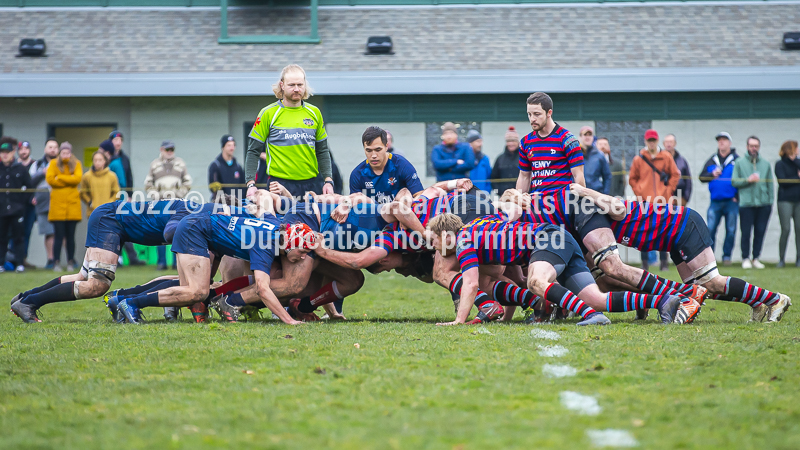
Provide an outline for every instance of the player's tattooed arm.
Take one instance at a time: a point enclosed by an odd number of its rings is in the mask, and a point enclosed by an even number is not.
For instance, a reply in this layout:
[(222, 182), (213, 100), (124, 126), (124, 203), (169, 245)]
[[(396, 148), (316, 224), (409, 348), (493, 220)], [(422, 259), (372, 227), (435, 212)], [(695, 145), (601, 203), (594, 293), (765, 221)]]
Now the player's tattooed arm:
[(287, 312), (282, 306), (278, 299), (269, 287), (270, 277), (267, 273), (256, 269), (254, 272), (257, 286), (258, 294), (262, 301), (268, 309), (286, 324), (295, 325), (302, 324), (302, 322), (292, 319)]

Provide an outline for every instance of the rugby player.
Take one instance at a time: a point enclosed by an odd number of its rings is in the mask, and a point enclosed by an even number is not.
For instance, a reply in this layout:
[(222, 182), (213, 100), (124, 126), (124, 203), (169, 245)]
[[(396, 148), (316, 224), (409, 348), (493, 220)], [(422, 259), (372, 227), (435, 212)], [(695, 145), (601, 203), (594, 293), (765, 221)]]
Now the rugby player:
[[(479, 287), (490, 289), (490, 280), (480, 276), (478, 269), (480, 265), (520, 265), (529, 263), (527, 286), (530, 292), (582, 317), (578, 325), (603, 325), (611, 323), (599, 310), (614, 312), (624, 312), (639, 307), (657, 308), (663, 323), (673, 323), (676, 311), (683, 298), (678, 295), (651, 295), (623, 292), (601, 293), (585, 263), (581, 249), (573, 237), (562, 228), (548, 224), (536, 224), (504, 221), (499, 217), (486, 217), (477, 219), (465, 225), (458, 216), (451, 214), (441, 214), (431, 220), (427, 227), (433, 234), (433, 244), (444, 258), (450, 255), (450, 260), (457, 263), (463, 278), (462, 296), (464, 300), (472, 299)], [(444, 324), (448, 325), (464, 323), (469, 312), (468, 303), (462, 302), (455, 321)]]
[(355, 167), (350, 176), (350, 193), (360, 192), (381, 204), (391, 203), (400, 191), (405, 188), (413, 195), (422, 192), (424, 188), (413, 165), (401, 155), (389, 153), (387, 149), (388, 136), (386, 131), (376, 126), (371, 126), (366, 129), (362, 135), (362, 139), (366, 160)]
[[(791, 305), (791, 299), (787, 296), (752, 285), (739, 278), (720, 275), (711, 245), (711, 238), (707, 227), (701, 216), (695, 211), (679, 205), (666, 205), (662, 208), (645, 202), (624, 201), (581, 186), (572, 185), (572, 189), (578, 194), (592, 199), (602, 209), (607, 211), (612, 221), (612, 228), (617, 242), (643, 251), (668, 251), (684, 283), (702, 285), (718, 300), (744, 303), (752, 307), (751, 321), (760, 322), (766, 317), (769, 322), (778, 322)], [(700, 302), (689, 305), (682, 305), (676, 319), (688, 323), (694, 320), (700, 309)]]
[(227, 206), (218, 204), (199, 204), (180, 199), (172, 199), (153, 202), (129, 202), (120, 200), (99, 206), (94, 210), (89, 218), (85, 245), (87, 249), (82, 267), (77, 274), (60, 276), (43, 285), (18, 294), (11, 300), (11, 310), (26, 323), (42, 322), (37, 315), (37, 311), (46, 304), (99, 297), (107, 292), (115, 278), (116, 269), (122, 246), (127, 242), (151, 246), (165, 245), (171, 241), (171, 232), (181, 219), (195, 212), (217, 212), (225, 214), (228, 210)]
[[(702, 286), (678, 283), (665, 279), (636, 267), (629, 266), (621, 261), (609, 218), (597, 211), (597, 206), (587, 198), (581, 201), (577, 194), (569, 187), (544, 193), (521, 194), (516, 190), (508, 190), (501, 196), (499, 206), (509, 221), (517, 220), (530, 223), (546, 223), (562, 226), (578, 240), (587, 260), (593, 265), (592, 272), (594, 278), (605, 286), (604, 290), (609, 291), (614, 288), (627, 290), (634, 289), (649, 294), (675, 294), (701, 301), (708, 291)], [(647, 317), (639, 314), (638, 318)], [(581, 186), (576, 183), (571, 186)]]
[(535, 192), (545, 192), (563, 188), (574, 182), (585, 186), (583, 153), (578, 140), (568, 131), (553, 121), (553, 101), (546, 93), (536, 92), (527, 98), (527, 114), (533, 131), (521, 139), (519, 151), (519, 174), (515, 188), (522, 193)]
[(314, 233), (305, 225), (292, 226), (284, 231), (280, 230), (280, 220), (274, 215), (275, 205), (281, 198), (262, 189), (251, 196), (254, 203), (248, 206), (248, 215), (198, 214), (181, 219), (175, 234), (172, 249), (176, 255), (180, 285), (133, 297), (117, 298), (117, 308), (128, 323), (139, 324), (143, 322), (141, 308), (160, 306), (187, 306), (207, 299), (210, 290), (209, 282), (222, 255), (232, 256), (249, 261), (254, 274), (259, 296), (270, 311), (285, 323), (294, 325), (302, 323), (291, 318), (269, 287), (272, 261), (280, 249), (279, 236), (284, 235), (287, 249), (294, 249), (289, 258), (298, 258), (309, 252), (314, 244)]

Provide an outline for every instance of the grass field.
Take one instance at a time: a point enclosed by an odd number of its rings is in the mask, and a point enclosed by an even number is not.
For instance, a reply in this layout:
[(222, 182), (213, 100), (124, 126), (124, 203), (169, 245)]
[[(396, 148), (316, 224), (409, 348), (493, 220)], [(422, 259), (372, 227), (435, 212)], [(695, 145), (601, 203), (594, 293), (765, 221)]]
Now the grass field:
[[(591, 430), (623, 430), (642, 448), (711, 448), (800, 449), (800, 335), (796, 309), (790, 310), (780, 324), (747, 324), (748, 306), (709, 301), (695, 325), (663, 327), (652, 318), (645, 323), (632, 322), (633, 314), (611, 315), (613, 326), (578, 329), (573, 322), (533, 327), (518, 323), (438, 328), (432, 323), (452, 318), (452, 304), (445, 290), (393, 275), (368, 276), (364, 289), (344, 304), (348, 323), (315, 323), (291, 328), (273, 321), (230, 324), (164, 324), (158, 310), (145, 310), (152, 322), (143, 326), (115, 326), (99, 299), (44, 307), (43, 324), (25, 325), (9, 312), (0, 315), (0, 448), (185, 448), (212, 447), (400, 449), (433, 448), (585, 448), (593, 446)], [(747, 271), (747, 280), (800, 299), (800, 269)], [(0, 298), (8, 299), (15, 293), (51, 278), (51, 272), (0, 275)], [(566, 408), (564, 391), (595, 397), (599, 408), (587, 414)], [(156, 273), (148, 269), (126, 268), (119, 271), (116, 288), (144, 282)], [(578, 372), (572, 377), (550, 378), (543, 373), (555, 365), (572, 367)], [(555, 332), (559, 340), (537, 338), (540, 329)], [(579, 397), (578, 406), (593, 406)], [(740, 268), (724, 272), (745, 275)]]

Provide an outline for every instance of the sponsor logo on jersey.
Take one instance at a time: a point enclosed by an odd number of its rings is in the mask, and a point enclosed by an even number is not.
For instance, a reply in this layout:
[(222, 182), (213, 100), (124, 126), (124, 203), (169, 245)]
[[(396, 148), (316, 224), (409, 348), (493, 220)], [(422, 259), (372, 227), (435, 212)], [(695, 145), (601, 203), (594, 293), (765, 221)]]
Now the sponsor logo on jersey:
[(623, 242), (623, 244), (628, 244), (630, 240), (630, 238), (626, 236), (624, 236), (622, 240)]
[(391, 177), (387, 179), (389, 180), (388, 181), (389, 185), (393, 186), (397, 183), (397, 179), (395, 177)]
[(303, 120), (303, 123), (307, 126), (312, 126), (314, 125), (314, 121), (312, 119), (308, 118), (307, 118)]
[(240, 177), (240, 173), (237, 171), (235, 171), (234, 174), (234, 178), (238, 179)]
[(369, 181), (365, 183), (365, 187), (369, 189), (375, 188), (374, 187), (373, 182)]
[(416, 179), (418, 178), (417, 173), (414, 173), (412, 177), (412, 179)]
[(239, 218), (238, 216), (233, 216), (231, 219), (227, 228), (230, 231), (234, 231)]
[(258, 116), (254, 124), (253, 128), (254, 128), (260, 124), (261, 122), (261, 118), (262, 117)]

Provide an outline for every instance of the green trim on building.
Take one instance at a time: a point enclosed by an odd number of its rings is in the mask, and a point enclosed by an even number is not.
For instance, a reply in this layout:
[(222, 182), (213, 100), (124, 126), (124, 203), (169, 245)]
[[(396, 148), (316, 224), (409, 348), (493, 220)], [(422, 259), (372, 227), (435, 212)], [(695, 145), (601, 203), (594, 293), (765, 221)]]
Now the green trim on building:
[[(607, 93), (585, 94), (553, 94), (554, 116), (559, 120), (675, 120), (800, 118), (800, 91), (782, 91), (778, 92), (715, 92), (693, 93)], [(432, 122), (449, 120), (456, 121), (512, 121), (525, 120), (525, 101), (528, 94), (495, 95), (482, 94), (478, 95), (397, 95), (375, 96), (325, 96), (316, 99), (328, 123), (380, 122)]]

